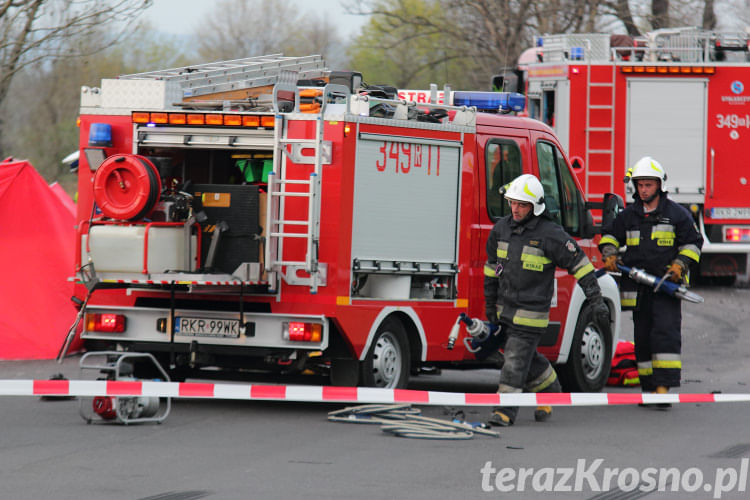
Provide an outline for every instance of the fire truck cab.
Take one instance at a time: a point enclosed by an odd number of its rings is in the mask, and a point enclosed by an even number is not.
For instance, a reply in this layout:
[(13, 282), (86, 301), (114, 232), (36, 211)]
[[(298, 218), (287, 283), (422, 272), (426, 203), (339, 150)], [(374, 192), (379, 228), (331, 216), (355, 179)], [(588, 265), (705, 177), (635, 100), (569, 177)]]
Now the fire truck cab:
[(613, 192), (625, 197), (632, 195), (632, 186), (622, 183), (626, 170), (644, 156), (656, 158), (668, 171), (670, 187), (669, 197), (690, 210), (704, 238), (699, 270), (701, 275), (736, 277), (747, 282), (750, 251), (750, 186), (746, 151), (750, 146), (750, 41), (748, 33), (720, 33), (689, 28), (655, 30), (636, 40), (622, 35), (596, 34), (545, 35), (537, 39), (537, 45), (523, 54), (516, 69), (494, 77), (493, 86), (526, 93), (529, 115), (551, 126), (569, 155), (587, 197), (597, 201), (604, 193)]
[[(82, 91), (77, 253), (78, 296), (88, 298), (81, 336), (88, 350), (116, 350), (152, 353), (177, 378), (220, 370), (230, 377), (241, 372), (326, 373), (334, 384), (403, 387), (423, 367), (483, 367), (460, 341), (458, 349), (446, 350), (449, 333), (459, 314), (484, 317), (483, 276), (486, 240), (495, 221), (510, 212), (497, 189), (524, 172), (541, 178), (550, 215), (577, 239), (592, 261), (598, 262), (592, 217), (561, 144), (550, 128), (537, 121), (508, 114), (479, 112), (476, 107), (496, 109), (512, 100), (508, 95), (455, 93), (453, 105), (412, 103), (358, 93), (359, 75), (328, 72), (319, 57), (291, 58), (273, 56), (125, 76)], [(620, 326), (620, 304), (616, 282), (606, 274), (598, 279), (612, 314), (609, 327), (595, 323), (575, 278), (558, 269), (549, 326), (539, 349), (557, 365), (569, 390), (598, 391), (606, 381)]]

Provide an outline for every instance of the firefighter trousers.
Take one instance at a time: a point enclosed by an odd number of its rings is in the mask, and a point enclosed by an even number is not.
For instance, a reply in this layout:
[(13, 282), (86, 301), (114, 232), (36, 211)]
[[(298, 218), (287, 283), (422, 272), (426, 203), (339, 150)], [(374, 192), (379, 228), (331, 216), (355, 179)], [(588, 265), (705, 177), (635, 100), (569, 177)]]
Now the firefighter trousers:
[(643, 392), (654, 392), (657, 386), (676, 387), (680, 386), (681, 368), (681, 305), (680, 300), (662, 293), (654, 292), (651, 288), (641, 287), (638, 297), (638, 307), (633, 312), (635, 351), (639, 377)]
[[(550, 362), (536, 350), (541, 334), (519, 330), (508, 326), (503, 326), (506, 330), (507, 337), (504, 348), (504, 363), (501, 371), (498, 392), (503, 393), (536, 392), (561, 392), (561, 387), (555, 371)], [(510, 418), (511, 422), (515, 421), (519, 407), (499, 407), (498, 409)]]

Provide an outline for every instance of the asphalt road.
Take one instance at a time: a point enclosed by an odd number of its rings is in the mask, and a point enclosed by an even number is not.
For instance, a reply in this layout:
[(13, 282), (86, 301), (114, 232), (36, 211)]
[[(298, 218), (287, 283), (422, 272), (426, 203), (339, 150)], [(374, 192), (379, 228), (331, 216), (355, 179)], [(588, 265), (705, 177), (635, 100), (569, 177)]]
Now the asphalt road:
[[(153, 500), (330, 498), (334, 499), (539, 498), (653, 499), (660, 498), (747, 498), (750, 481), (742, 459), (750, 457), (750, 403), (681, 404), (666, 412), (634, 406), (558, 408), (549, 423), (535, 423), (530, 408), (523, 408), (515, 426), (501, 430), (501, 439), (478, 436), (468, 441), (407, 440), (382, 433), (378, 427), (327, 422), (326, 413), (343, 405), (182, 400), (174, 401), (171, 415), (162, 425), (86, 425), (78, 414), (78, 401), (44, 401), (29, 397), (0, 398), (0, 499), (148, 499)], [(683, 392), (750, 393), (750, 289), (704, 287), (695, 289), (707, 299), (704, 305), (683, 305)], [(413, 378), (409, 388), (469, 392), (494, 392), (498, 372), (483, 370), (471, 372), (451, 371)], [(0, 362), (0, 378), (47, 378), (61, 368), (49, 361)], [(679, 492), (650, 491), (660, 468), (677, 468)], [(62, 371), (71, 378), (78, 378), (78, 358), (72, 357), (62, 365)], [(469, 420), (485, 420), (489, 408), (465, 408)], [(450, 413), (442, 407), (423, 407), (424, 415), (447, 419)], [(623, 337), (632, 339), (632, 327), (627, 313)], [(618, 480), (626, 490), (640, 484), (645, 490), (624, 491), (617, 488)], [(605, 473), (610, 475), (610, 486), (605, 485)]]

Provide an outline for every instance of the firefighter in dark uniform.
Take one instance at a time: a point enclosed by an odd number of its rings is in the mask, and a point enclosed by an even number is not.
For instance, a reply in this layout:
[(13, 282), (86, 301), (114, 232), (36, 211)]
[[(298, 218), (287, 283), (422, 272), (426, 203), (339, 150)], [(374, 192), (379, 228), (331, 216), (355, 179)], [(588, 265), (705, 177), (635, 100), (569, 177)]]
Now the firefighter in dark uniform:
[[(564, 268), (574, 275), (594, 309), (594, 313), (598, 321), (610, 321), (609, 309), (603, 300), (593, 267), (586, 255), (560, 225), (544, 215), (545, 207), (543, 187), (535, 176), (526, 173), (513, 180), (503, 194), (511, 206), (511, 214), (498, 220), (491, 232), (486, 245), (488, 258), (484, 270), (484, 288), (487, 320), (500, 325), (506, 338), (504, 346), (504, 363), (500, 377), (498, 393), (543, 392), (561, 392), (561, 387), (554, 369), (548, 360), (537, 351), (537, 345), (549, 322), (549, 312), (554, 289), (554, 274), (557, 266)], [(493, 410), (489, 423), (499, 426), (513, 425), (519, 407), (498, 407)], [(536, 421), (546, 420), (551, 414), (551, 407), (540, 406), (535, 410)]]
[[(691, 214), (683, 207), (668, 199), (667, 194), (666, 173), (661, 165), (651, 157), (644, 157), (627, 173), (635, 189), (634, 202), (616, 216), (613, 222), (604, 227), (599, 246), (606, 270), (616, 272), (620, 246), (626, 248), (620, 259), (627, 266), (641, 268), (650, 273), (678, 283), (685, 282), (690, 264), (698, 264), (703, 241)], [(635, 350), (638, 372), (643, 392), (664, 394), (672, 387), (680, 386), (681, 366), (681, 304), (678, 298), (655, 292), (651, 287), (639, 285), (623, 275), (621, 286), (621, 301), (623, 309), (633, 309)], [(658, 408), (668, 408), (670, 404), (659, 404)]]

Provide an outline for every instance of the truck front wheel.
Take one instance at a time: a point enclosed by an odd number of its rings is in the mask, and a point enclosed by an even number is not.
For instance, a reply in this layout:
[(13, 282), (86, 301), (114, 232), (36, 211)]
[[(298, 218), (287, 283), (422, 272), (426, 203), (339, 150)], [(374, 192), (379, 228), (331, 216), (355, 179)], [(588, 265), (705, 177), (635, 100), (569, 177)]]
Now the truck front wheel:
[(612, 354), (612, 335), (611, 328), (607, 325), (600, 325), (595, 319), (591, 306), (587, 303), (580, 313), (576, 327), (567, 363), (557, 369), (564, 391), (569, 392), (598, 392), (604, 387), (610, 371)]
[(381, 324), (376, 333), (365, 359), (361, 364), (361, 380), (365, 386), (388, 388), (405, 388), (408, 382), (410, 367), (410, 361), (409, 346), (403, 325), (397, 320), (393, 318), (388, 318)]

